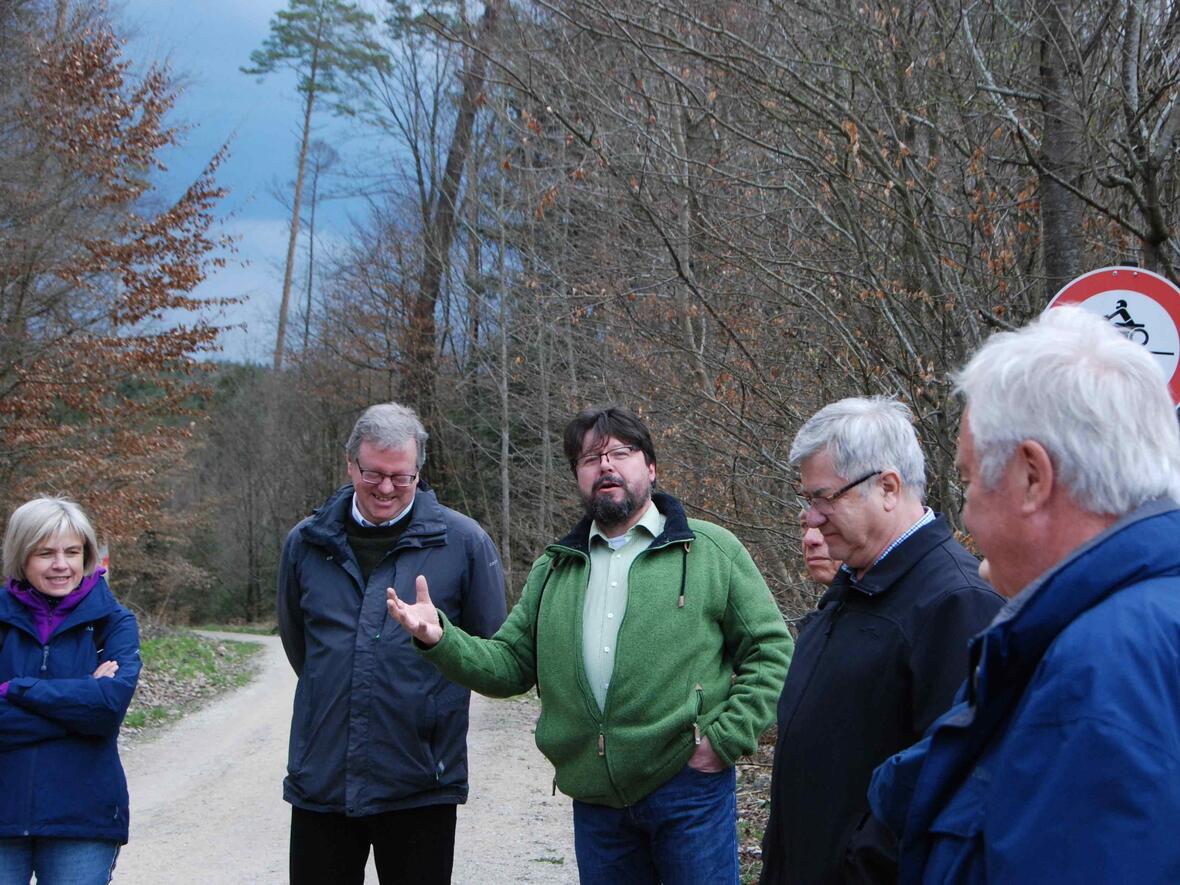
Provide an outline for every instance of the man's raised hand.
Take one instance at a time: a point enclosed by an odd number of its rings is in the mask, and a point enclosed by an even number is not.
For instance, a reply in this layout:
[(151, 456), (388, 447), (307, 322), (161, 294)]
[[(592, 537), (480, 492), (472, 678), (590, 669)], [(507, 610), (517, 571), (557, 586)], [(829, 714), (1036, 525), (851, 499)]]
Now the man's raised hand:
[(430, 598), (427, 581), (424, 575), (419, 575), (416, 579), (416, 603), (408, 604), (399, 598), (393, 587), (387, 588), (387, 607), (390, 615), (402, 625), (413, 637), (426, 646), (432, 646), (441, 640), (443, 631), (437, 611)]

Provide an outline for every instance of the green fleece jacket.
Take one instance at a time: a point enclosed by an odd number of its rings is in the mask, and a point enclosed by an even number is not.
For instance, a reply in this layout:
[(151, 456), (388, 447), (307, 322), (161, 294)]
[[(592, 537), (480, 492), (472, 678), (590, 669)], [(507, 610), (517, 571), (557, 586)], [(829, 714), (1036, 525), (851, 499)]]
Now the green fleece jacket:
[(692, 754), (698, 736), (705, 736), (727, 765), (755, 749), (759, 735), (771, 723), (793, 649), (790, 635), (765, 583), (745, 548), (732, 533), (712, 523), (687, 519), (678, 500), (658, 492), (652, 499), (667, 519), (664, 532), (633, 563), (628, 579), (629, 599), (616, 642), (616, 658), (604, 709), (600, 711), (587, 680), (582, 657), (582, 614), (590, 567), (588, 554), (589, 518), (583, 520), (569, 535), (549, 547), (533, 565), (521, 597), (498, 632), (489, 639), (474, 638), (444, 619), (443, 637), (433, 648), (420, 650), (448, 678), (485, 695), (503, 697), (519, 694), (538, 684), (542, 710), (536, 729), (537, 746), (556, 768), (556, 786), (576, 800), (615, 807), (632, 805), (678, 773)]

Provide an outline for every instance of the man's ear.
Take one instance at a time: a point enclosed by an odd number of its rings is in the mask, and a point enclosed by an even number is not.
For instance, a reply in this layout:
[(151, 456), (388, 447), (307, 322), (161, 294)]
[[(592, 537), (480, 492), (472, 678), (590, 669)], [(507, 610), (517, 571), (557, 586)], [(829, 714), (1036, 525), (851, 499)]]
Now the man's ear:
[(1017, 447), (1013, 460), (1015, 464), (1015, 480), (1022, 512), (1030, 513), (1043, 509), (1048, 503), (1054, 492), (1056, 476), (1053, 463), (1046, 449), (1036, 440), (1024, 440)]
[(894, 469), (887, 469), (881, 473), (878, 479), (882, 489), (885, 511), (892, 511), (900, 501), (902, 485), (899, 474)]

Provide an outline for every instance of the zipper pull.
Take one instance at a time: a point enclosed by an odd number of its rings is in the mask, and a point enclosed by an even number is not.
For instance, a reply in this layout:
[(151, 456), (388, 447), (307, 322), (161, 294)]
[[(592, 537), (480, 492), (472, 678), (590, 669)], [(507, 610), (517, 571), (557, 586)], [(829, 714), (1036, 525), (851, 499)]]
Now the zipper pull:
[(47, 660), (49, 655), (50, 649), (47, 644), (43, 646), (43, 655), (40, 670), (41, 672), (45, 672), (47, 669)]
[(556, 796), (557, 786), (556, 775), (554, 775), (552, 782), (552, 796)]
[(605, 756), (605, 738), (604, 734), (601, 730), (598, 739), (598, 756), (603, 757)]

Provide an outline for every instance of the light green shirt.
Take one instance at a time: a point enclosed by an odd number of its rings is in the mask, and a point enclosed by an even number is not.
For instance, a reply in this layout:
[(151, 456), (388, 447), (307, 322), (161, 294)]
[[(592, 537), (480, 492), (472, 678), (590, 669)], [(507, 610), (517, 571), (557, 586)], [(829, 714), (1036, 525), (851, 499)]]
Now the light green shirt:
[(628, 573), (635, 558), (650, 546), (652, 540), (663, 532), (667, 518), (650, 502), (640, 521), (622, 536), (612, 539), (605, 537), (595, 521), (591, 526), (589, 539), (590, 553), (590, 572), (583, 612), (583, 651), (585, 671), (599, 708), (603, 711), (616, 656), (616, 642), (621, 621), (625, 613), (628, 595)]

